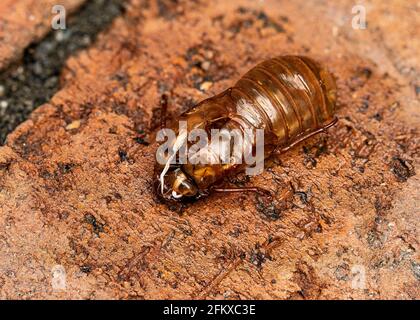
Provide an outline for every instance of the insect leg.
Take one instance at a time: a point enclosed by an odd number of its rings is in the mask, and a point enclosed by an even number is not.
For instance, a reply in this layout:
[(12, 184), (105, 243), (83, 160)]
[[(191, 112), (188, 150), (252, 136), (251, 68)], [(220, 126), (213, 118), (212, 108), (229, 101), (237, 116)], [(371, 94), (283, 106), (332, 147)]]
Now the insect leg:
[(336, 116), (332, 121), (323, 127), (319, 129), (301, 137), (297, 140), (292, 143), (288, 146), (283, 148), (274, 150), (273, 153), (274, 154), (280, 154), (289, 150), (301, 142), (313, 136), (322, 132), (324, 132), (329, 128), (336, 124), (338, 120), (338, 119)]
[(232, 193), (239, 192), (253, 192), (257, 193), (261, 195), (268, 196), (272, 197), (272, 193), (268, 190), (262, 188), (256, 187), (251, 187), (231, 188), (219, 188), (215, 187), (217, 188), (212, 188), (211, 191), (216, 192)]

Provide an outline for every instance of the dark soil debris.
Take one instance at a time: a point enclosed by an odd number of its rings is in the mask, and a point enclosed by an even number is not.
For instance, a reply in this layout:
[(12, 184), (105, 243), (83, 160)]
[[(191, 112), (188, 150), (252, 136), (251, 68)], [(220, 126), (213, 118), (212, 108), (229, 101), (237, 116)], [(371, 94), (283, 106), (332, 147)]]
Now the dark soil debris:
[(92, 266), (87, 265), (83, 265), (80, 267), (80, 271), (84, 273), (88, 274), (90, 273), (92, 268), (90, 267)]
[(416, 278), (416, 279), (420, 281), (420, 263), (412, 262), (411, 264), (413, 273)]
[(93, 0), (87, 2), (74, 16), (69, 18), (66, 30), (51, 31), (40, 43), (34, 44), (25, 50), (22, 65), (14, 66), (0, 74), (0, 144), (4, 143), (7, 134), (27, 118), (35, 108), (49, 101), (60, 88), (59, 77), (64, 64), (69, 56), (84, 48), (90, 46), (95, 39), (97, 34), (111, 23), (114, 18), (122, 13), (124, 9), (124, 1), (114, 0)]
[(258, 212), (265, 218), (272, 221), (276, 221), (282, 217), (280, 207), (276, 205), (274, 201), (270, 201), (265, 197), (261, 196), (257, 196), (257, 202), (256, 207)]
[(93, 232), (97, 235), (101, 234), (99, 233), (104, 232), (104, 224), (97, 221), (97, 219), (91, 214), (85, 214), (84, 218), (84, 222), (90, 224), (93, 228)]
[(250, 262), (258, 268), (260, 269), (267, 259), (269, 260), (273, 259), (268, 255), (266, 254), (264, 250), (262, 250), (258, 244), (257, 244), (253, 250), (251, 251), (249, 259), (250, 259)]
[(415, 175), (414, 165), (413, 167), (412, 161), (403, 159), (398, 157), (394, 157), (390, 164), (391, 170), (391, 171), (396, 177), (398, 181), (403, 182), (407, 181), (408, 178)]

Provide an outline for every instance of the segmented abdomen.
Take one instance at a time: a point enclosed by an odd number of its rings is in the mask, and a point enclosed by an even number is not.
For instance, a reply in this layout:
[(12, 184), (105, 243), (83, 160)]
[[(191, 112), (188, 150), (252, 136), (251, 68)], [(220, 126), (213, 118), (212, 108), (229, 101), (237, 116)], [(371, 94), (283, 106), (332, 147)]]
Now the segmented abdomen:
[(231, 120), (236, 121), (244, 127), (264, 128), (265, 132), (272, 133), (277, 140), (275, 144), (290, 144), (301, 135), (320, 128), (333, 119), (336, 96), (336, 87), (334, 79), (330, 73), (310, 58), (298, 56), (283, 56), (264, 61), (253, 68), (242, 77), (231, 90), (230, 94), (235, 104), (236, 111)]
[[(219, 94), (203, 101), (182, 115), (182, 119), (187, 120), (189, 129), (194, 128), (210, 129), (214, 127), (231, 130), (238, 129), (245, 133), (245, 130), (264, 129), (264, 157), (268, 157), (276, 149), (282, 150), (303, 138), (333, 122), (336, 96), (336, 86), (333, 76), (325, 69), (310, 58), (298, 56), (284, 56), (263, 61), (244, 75), (234, 86)], [(200, 189), (204, 190), (227, 175), (240, 171), (246, 167), (245, 163), (239, 164), (196, 164), (186, 163), (183, 167), (184, 172), (194, 179), (195, 183)], [(203, 151), (215, 159), (220, 157), (220, 148), (213, 149), (209, 146)], [(256, 148), (256, 139), (251, 144)]]

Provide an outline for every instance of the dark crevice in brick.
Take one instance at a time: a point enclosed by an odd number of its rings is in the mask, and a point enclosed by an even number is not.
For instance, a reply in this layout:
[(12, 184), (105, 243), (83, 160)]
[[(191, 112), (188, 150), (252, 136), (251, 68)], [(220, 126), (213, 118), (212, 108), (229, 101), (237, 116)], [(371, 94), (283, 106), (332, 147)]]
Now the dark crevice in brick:
[(74, 14), (68, 18), (66, 30), (53, 30), (39, 42), (31, 45), (26, 49), (20, 62), (12, 66), (0, 74), (0, 146), (4, 143), (7, 135), (28, 118), (31, 112), (37, 107), (49, 101), (54, 94), (60, 89), (59, 76), (67, 59), (82, 49), (89, 47), (95, 40), (98, 33), (107, 28), (114, 19), (125, 11), (125, 1), (117, 0), (89, 0)]

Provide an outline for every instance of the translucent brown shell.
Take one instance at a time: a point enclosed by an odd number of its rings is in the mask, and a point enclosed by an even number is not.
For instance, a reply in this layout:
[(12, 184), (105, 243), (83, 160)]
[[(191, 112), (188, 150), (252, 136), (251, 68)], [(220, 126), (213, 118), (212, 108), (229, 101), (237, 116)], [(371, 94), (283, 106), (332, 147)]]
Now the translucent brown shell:
[(336, 87), (334, 79), (331, 74), (312, 59), (300, 56), (285, 56), (267, 60), (259, 64), (244, 75), (232, 89), (231, 94), (236, 103), (236, 114), (239, 118), (243, 118), (256, 127), (262, 127), (272, 132), (277, 138), (279, 143), (290, 143), (300, 135), (312, 130), (316, 130), (332, 120), (334, 116), (336, 95)]
[[(275, 150), (284, 149), (328, 126), (334, 121), (336, 94), (336, 85), (333, 76), (319, 64), (310, 58), (302, 56), (281, 56), (264, 61), (257, 65), (245, 74), (234, 86), (215, 96), (201, 102), (183, 114), (179, 119), (187, 122), (189, 130), (196, 128), (201, 128), (207, 130), (214, 128), (238, 129), (243, 131), (248, 128), (253, 129), (264, 129), (264, 152), (266, 158)], [(187, 163), (182, 166), (182, 172), (192, 179), (200, 190), (206, 190), (227, 175), (243, 170), (243, 166), (218, 164), (214, 165), (206, 165), (202, 164), (194, 165)]]

